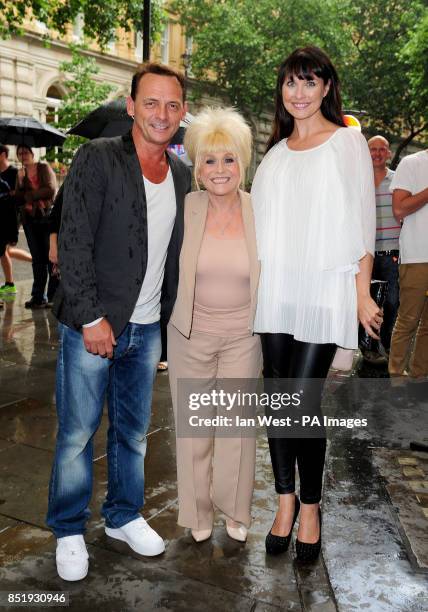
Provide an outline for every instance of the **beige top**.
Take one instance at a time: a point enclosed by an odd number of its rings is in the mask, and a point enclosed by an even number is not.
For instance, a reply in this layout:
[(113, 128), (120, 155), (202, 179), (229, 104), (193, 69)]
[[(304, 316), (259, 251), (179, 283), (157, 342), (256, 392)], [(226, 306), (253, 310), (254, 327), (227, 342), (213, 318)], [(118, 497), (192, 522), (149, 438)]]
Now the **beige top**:
[(193, 319), (193, 331), (201, 332), (218, 336), (249, 336), (248, 322), (251, 298), (250, 291), (250, 264), (245, 239), (219, 239), (205, 232), (203, 238), (197, 262)]
[[(181, 333), (189, 339), (193, 324), (196, 272), (200, 249), (205, 232), (206, 221), (208, 210), (208, 194), (204, 191), (188, 193), (185, 200), (184, 221), (184, 234), (182, 247), (180, 255), (179, 282), (177, 290), (177, 296), (170, 322)], [(260, 271), (260, 263), (257, 256), (253, 211), (249, 194), (240, 191), (244, 237), (249, 259), (250, 277), (250, 307), (246, 324), (247, 333), (252, 333), (254, 315), (255, 311), (258, 282)]]

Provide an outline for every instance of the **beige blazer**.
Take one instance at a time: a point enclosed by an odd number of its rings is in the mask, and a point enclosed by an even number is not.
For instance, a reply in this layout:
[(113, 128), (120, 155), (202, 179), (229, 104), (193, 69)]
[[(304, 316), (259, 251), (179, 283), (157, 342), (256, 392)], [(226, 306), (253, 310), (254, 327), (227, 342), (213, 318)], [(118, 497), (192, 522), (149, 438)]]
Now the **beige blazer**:
[[(176, 301), (170, 321), (185, 337), (190, 338), (192, 325), (197, 263), (200, 249), (204, 233), (208, 208), (208, 195), (206, 191), (197, 191), (187, 195), (185, 199), (184, 222), (184, 235), (179, 264), (179, 281)], [(248, 328), (252, 331), (256, 307), (257, 293), (260, 271), (260, 264), (257, 253), (254, 219), (250, 195), (240, 190), (240, 195), (245, 238), (249, 256), (250, 266), (250, 292), (251, 298)]]

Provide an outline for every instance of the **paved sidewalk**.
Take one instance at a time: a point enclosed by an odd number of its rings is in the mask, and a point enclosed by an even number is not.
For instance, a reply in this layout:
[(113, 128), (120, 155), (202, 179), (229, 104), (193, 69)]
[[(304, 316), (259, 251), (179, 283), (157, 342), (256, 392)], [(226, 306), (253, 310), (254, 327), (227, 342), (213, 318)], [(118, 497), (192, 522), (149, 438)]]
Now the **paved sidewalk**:
[[(376, 406), (368, 400), (363, 407), (370, 426), (364, 430), (330, 431), (328, 466), (324, 497), (323, 556), (313, 567), (301, 568), (294, 561), (294, 546), (281, 558), (268, 558), (264, 551), (264, 538), (273, 521), (276, 501), (273, 489), (268, 447), (263, 431), (259, 434), (256, 482), (253, 509), (253, 523), (246, 545), (235, 542), (226, 535), (222, 516), (217, 517), (213, 538), (201, 544), (195, 544), (187, 530), (177, 526), (175, 443), (167, 374), (159, 374), (156, 381), (146, 463), (147, 497), (144, 515), (166, 540), (167, 553), (156, 559), (143, 558), (131, 552), (124, 543), (114, 544), (105, 537), (99, 512), (106, 486), (105, 440), (107, 425), (105, 417), (95, 440), (93, 512), (86, 537), (90, 555), (90, 572), (86, 580), (78, 583), (66, 583), (57, 577), (55, 569), (55, 540), (44, 525), (48, 482), (54, 447), (56, 426), (54, 399), (55, 364), (57, 341), (55, 320), (49, 310), (29, 311), (22, 306), (30, 291), (30, 281), (21, 281), (16, 299), (7, 303), (0, 316), (0, 591), (64, 591), (70, 594), (70, 610), (89, 611), (100, 608), (104, 611), (162, 610), (185, 611), (262, 611), (289, 610), (317, 612), (382, 611), (412, 612), (428, 609), (426, 572), (415, 561), (410, 541), (403, 530), (387, 491), (385, 477), (375, 463), (373, 447), (407, 450), (410, 438), (426, 436), (427, 410), (423, 413), (423, 398), (409, 404)], [(327, 414), (343, 416), (353, 410), (347, 378), (334, 377), (326, 406)], [(428, 525), (421, 506), (422, 520)]]

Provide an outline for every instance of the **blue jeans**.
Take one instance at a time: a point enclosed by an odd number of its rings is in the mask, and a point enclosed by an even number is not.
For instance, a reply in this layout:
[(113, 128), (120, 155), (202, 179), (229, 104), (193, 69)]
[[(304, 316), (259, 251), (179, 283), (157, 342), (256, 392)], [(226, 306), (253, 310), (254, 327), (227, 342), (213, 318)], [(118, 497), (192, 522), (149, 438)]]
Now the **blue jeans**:
[(388, 287), (387, 294), (383, 308), (384, 312), (384, 319), (380, 331), (381, 341), (385, 349), (389, 351), (391, 342), (392, 333), (397, 316), (399, 304), (399, 275), (398, 258), (390, 255), (385, 255), (381, 256), (375, 256), (373, 267), (372, 278), (377, 280), (388, 281)]
[(93, 437), (100, 424), (106, 394), (108, 402), (109, 426), (107, 442), (108, 472), (108, 491), (102, 510), (107, 527), (118, 528), (137, 518), (144, 501), (144, 461), (146, 449), (146, 436), (150, 420), (153, 383), (161, 351), (160, 327), (158, 322), (146, 325), (129, 323), (119, 337), (111, 360), (88, 353), (84, 347), (82, 334), (62, 324), (59, 325), (60, 346), (57, 365), (56, 398), (59, 423), (55, 456), (50, 484), (47, 523), (58, 537), (82, 534), (90, 514), (88, 507), (92, 492), (93, 467)]

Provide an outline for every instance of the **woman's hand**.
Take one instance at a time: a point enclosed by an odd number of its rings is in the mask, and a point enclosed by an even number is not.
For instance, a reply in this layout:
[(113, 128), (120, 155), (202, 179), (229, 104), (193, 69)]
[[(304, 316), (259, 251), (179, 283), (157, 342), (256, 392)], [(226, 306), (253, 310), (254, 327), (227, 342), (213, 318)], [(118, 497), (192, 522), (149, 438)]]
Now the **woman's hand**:
[(372, 298), (370, 295), (358, 296), (358, 318), (361, 324), (370, 337), (379, 340), (379, 332), (383, 319), (383, 312)]
[(20, 168), (18, 171), (17, 175), (18, 179), (18, 183), (20, 187), (22, 186), (25, 175), (25, 170), (24, 168)]
[(53, 264), (58, 264), (58, 251), (57, 238), (57, 234), (53, 232), (50, 236), (49, 257), (50, 262)]

